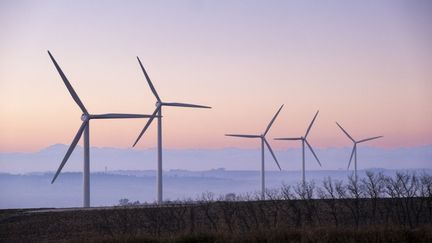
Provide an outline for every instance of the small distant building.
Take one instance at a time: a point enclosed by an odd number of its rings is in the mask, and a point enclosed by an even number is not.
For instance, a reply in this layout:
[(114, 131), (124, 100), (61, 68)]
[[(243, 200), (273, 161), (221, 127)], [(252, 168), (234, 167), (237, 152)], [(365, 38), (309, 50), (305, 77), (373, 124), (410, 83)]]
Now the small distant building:
[(236, 197), (236, 194), (234, 193), (229, 193), (225, 195), (225, 200), (228, 201), (235, 201)]

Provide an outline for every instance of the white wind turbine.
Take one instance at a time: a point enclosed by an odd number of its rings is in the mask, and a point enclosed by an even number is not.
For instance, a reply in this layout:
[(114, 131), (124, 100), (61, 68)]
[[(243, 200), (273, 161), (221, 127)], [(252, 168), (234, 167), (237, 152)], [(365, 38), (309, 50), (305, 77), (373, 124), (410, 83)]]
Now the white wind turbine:
[(357, 144), (368, 141), (376, 139), (383, 137), (384, 136), (378, 136), (364, 139), (357, 141), (352, 138), (348, 133), (340, 124), (336, 122), (337, 125), (353, 143), (353, 147), (352, 151), (348, 165), (347, 169), (349, 169), (353, 157), (354, 155), (354, 169), (355, 181), (357, 181)]
[(154, 118), (154, 117), (158, 117), (158, 127), (157, 131), (158, 141), (158, 158), (157, 181), (157, 201), (159, 205), (163, 202), (162, 181), (162, 107), (165, 106), (183, 107), (194, 108), (212, 108), (207, 106), (183, 103), (172, 103), (162, 102), (147, 73), (138, 56), (137, 58), (140, 66), (151, 90), (157, 100), (156, 104), (156, 108), (153, 113), (151, 118), (148, 121), (144, 127), (136, 140), (133, 145), (133, 147), (136, 145), (147, 129), (150, 125)]
[(312, 147), (307, 140), (307, 137), (317, 116), (319, 112), (320, 111), (317, 111), (308, 128), (304, 136), (300, 137), (286, 138), (275, 138), (275, 140), (301, 140), (302, 142), (302, 182), (304, 186), (305, 184), (305, 144), (306, 144), (312, 153), (319, 165), (322, 166), (319, 160)]
[(48, 52), (50, 57), (68, 90), (74, 100), (83, 112), (81, 116), (82, 124), (79, 129), (65, 155), (56, 173), (53, 178), (51, 183), (55, 183), (54, 182), (60, 173), (83, 134), (84, 132), (84, 139), (83, 143), (84, 153), (83, 180), (83, 207), (90, 207), (90, 137), (89, 128), (91, 119), (113, 119), (136, 118), (147, 118), (151, 117), (150, 115), (134, 114), (118, 114), (114, 113), (104, 114), (90, 114), (85, 107), (72, 87), (67, 78), (59, 66), (54, 58), (48, 50)]
[(282, 105), (274, 116), (272, 120), (271, 120), (263, 134), (256, 135), (240, 134), (225, 134), (225, 136), (239, 137), (246, 138), (260, 138), (261, 140), (261, 199), (265, 201), (265, 163), (264, 148), (264, 144), (266, 145), (271, 154), (273, 158), (280, 170), (281, 170), (281, 168), (273, 151), (270, 145), (266, 139), (265, 137), (272, 125), (278, 115), (283, 107), (283, 105)]

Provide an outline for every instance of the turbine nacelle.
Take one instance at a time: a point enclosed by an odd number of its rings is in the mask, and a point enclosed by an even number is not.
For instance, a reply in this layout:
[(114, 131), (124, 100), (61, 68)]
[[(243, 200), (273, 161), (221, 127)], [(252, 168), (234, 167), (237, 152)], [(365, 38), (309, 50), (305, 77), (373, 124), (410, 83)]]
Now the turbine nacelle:
[(90, 116), (87, 114), (82, 114), (81, 116), (81, 120), (84, 122), (89, 121), (90, 120)]

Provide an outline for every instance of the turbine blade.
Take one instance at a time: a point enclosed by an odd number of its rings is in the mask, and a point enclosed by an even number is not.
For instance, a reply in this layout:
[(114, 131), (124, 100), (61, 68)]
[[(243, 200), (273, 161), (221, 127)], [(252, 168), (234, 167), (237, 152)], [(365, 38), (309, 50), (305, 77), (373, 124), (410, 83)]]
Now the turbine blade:
[(84, 130), (88, 123), (87, 121), (84, 121), (80, 127), (72, 142), (65, 155), (58, 169), (51, 182), (51, 185), (55, 181), (65, 164), (69, 158), (71, 154), (75, 148), (81, 137)]
[(270, 146), (270, 145), (264, 137), (261, 139), (263, 139), (271, 154), (274, 160), (279, 168), (280, 172), (281, 170), (280, 164), (279, 164), (277, 159), (271, 147)]
[(306, 138), (311, 129), (312, 126), (319, 112), (319, 109), (316, 113), (309, 126), (304, 137), (305, 138)]
[(250, 138), (259, 138), (262, 136), (258, 135), (253, 135), (237, 134), (225, 134), (225, 136), (237, 137)]
[(267, 134), (273, 123), (277, 117), (284, 105), (282, 105), (272, 119), (268, 125), (264, 133), (264, 136)]
[(156, 90), (153, 85), (144, 67), (139, 58), (138, 56), (137, 58), (139, 63), (142, 70), (149, 85), (152, 92), (158, 101), (160, 102), (161, 100), (156, 91)]
[(155, 114), (159, 111), (160, 107), (161, 106), (158, 106), (153, 113), (140, 133), (133, 145), (134, 148), (135, 146), (143, 135), (148, 128), (155, 117), (159, 117)]
[(353, 148), (350, 158), (349, 163), (347, 168), (348, 170), (351, 164), (352, 160), (352, 159), (356, 150), (356, 143), (353, 147)]
[(384, 136), (375, 136), (377, 137), (373, 137), (365, 139), (358, 141), (358, 143), (362, 143), (363, 142), (372, 140), (377, 139), (382, 137)]
[(320, 166), (321, 167), (322, 167), (321, 163), (318, 158), (313, 149), (312, 148), (312, 147), (308, 142), (306, 139), (304, 140), (307, 145), (317, 161)]
[(343, 130), (343, 127), (337, 122), (336, 121), (336, 125), (338, 125), (338, 127), (342, 130), (343, 134), (344, 132), (346, 136), (347, 135), (348, 138), (355, 143), (354, 137), (353, 139), (350, 135), (349, 135), (347, 131), (346, 132), (344, 128)]
[(302, 140), (302, 138), (301, 137), (298, 137), (294, 138), (274, 138), (274, 140)]
[(109, 114), (90, 115), (90, 118), (93, 119), (114, 119), (131, 118), (151, 118), (152, 116), (153, 115), (141, 114), (124, 114), (112, 113), (107, 113)]
[(212, 107), (207, 106), (191, 104), (183, 103), (162, 103), (162, 105), (167, 106), (183, 107), (198, 108), (206, 108), (210, 109)]
[(61, 77), (69, 92), (74, 100), (80, 108), (84, 114), (88, 114), (88, 112), (83, 104), (77, 94), (74, 90), (67, 78), (63, 72), (50, 52), (49, 50), (48, 53), (57, 70)]
[(348, 132), (337, 122), (336, 121), (337, 127), (338, 125), (340, 129), (346, 134), (348, 138), (354, 142), (356, 141), (348, 134)]

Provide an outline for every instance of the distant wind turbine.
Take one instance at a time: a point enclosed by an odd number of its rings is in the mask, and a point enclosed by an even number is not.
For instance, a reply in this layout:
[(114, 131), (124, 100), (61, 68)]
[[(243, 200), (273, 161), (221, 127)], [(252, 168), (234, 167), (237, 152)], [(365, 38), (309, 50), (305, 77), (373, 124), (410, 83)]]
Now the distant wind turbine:
[(55, 183), (54, 182), (60, 173), (62, 169), (68, 160), (71, 154), (74, 150), (82, 135), (84, 133), (84, 156), (83, 179), (83, 207), (90, 207), (90, 137), (89, 128), (91, 119), (113, 119), (136, 118), (150, 118), (150, 115), (136, 114), (118, 114), (114, 113), (104, 114), (100, 114), (94, 115), (89, 113), (72, 87), (70, 83), (65, 75), (50, 52), (48, 51), (50, 57), (68, 90), (74, 100), (83, 112), (81, 116), (82, 124), (79, 129), (65, 155), (56, 173), (53, 178), (51, 183)]
[(337, 122), (336, 123), (337, 125), (343, 132), (353, 143), (353, 148), (348, 165), (347, 169), (349, 169), (353, 157), (354, 155), (354, 161), (355, 181), (357, 181), (357, 144), (368, 141), (376, 139), (383, 137), (384, 136), (379, 136), (363, 139), (358, 141), (354, 140), (342, 126)]
[(163, 202), (162, 181), (162, 107), (165, 106), (183, 107), (194, 108), (212, 108), (207, 106), (183, 103), (172, 103), (162, 102), (147, 73), (138, 56), (137, 58), (140, 66), (142, 70), (150, 88), (157, 100), (156, 104), (156, 108), (153, 113), (151, 117), (148, 121), (144, 127), (136, 140), (133, 145), (134, 148), (135, 146), (148, 128), (155, 117), (158, 117), (158, 132), (157, 130), (158, 138), (158, 161), (157, 182), (157, 201), (159, 205)]
[(317, 111), (310, 124), (304, 136), (300, 137), (288, 138), (275, 138), (275, 140), (301, 140), (302, 142), (302, 182), (304, 186), (305, 184), (305, 144), (306, 144), (312, 153), (319, 165), (322, 166), (320, 161), (314, 151), (312, 147), (307, 140), (307, 137), (317, 116), (319, 112), (320, 111)]
[(281, 168), (273, 151), (270, 145), (266, 139), (265, 137), (272, 125), (275, 120), (283, 107), (283, 104), (276, 113), (273, 118), (268, 125), (266, 129), (263, 134), (256, 135), (238, 134), (224, 134), (227, 136), (237, 137), (248, 138), (260, 138), (261, 140), (261, 199), (265, 201), (265, 163), (264, 148), (264, 144), (266, 145), (272, 156), (274, 160), (279, 168), (280, 171), (282, 169)]

